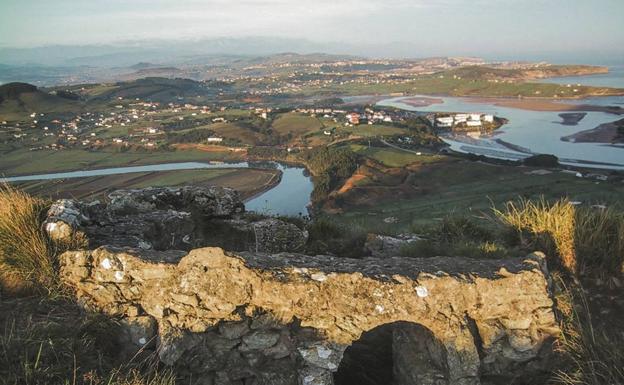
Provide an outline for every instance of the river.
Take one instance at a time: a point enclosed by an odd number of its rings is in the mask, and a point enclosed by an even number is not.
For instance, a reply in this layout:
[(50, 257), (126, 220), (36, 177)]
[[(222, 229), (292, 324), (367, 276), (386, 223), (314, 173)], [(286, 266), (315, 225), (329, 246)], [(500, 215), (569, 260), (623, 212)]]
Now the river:
[(228, 163), (180, 162), (182, 163), (169, 163), (141, 166), (122, 167), (54, 173), (0, 178), (0, 182), (11, 182), (62, 179), (145, 172), (202, 169), (245, 168), (265, 168), (278, 169), (282, 171), (282, 177), (278, 185), (267, 191), (245, 202), (246, 210), (272, 215), (282, 215), (295, 216), (308, 214), (307, 208), (310, 202), (310, 198), (313, 188), (313, 184), (311, 179), (304, 168), (273, 162), (266, 162), (250, 163), (246, 162)]
[[(560, 138), (581, 131), (595, 128), (601, 124), (621, 119), (621, 116), (602, 112), (587, 112), (586, 116), (574, 127), (561, 124), (560, 112), (532, 111), (498, 106), (491, 104), (478, 102), (474, 99), (463, 97), (439, 97), (444, 103), (421, 107), (414, 107), (402, 102), (404, 99), (418, 96), (392, 98), (381, 101), (377, 105), (399, 108), (406, 110), (422, 112), (473, 112), (486, 113), (508, 119), (508, 123), (504, 125), (491, 136), (476, 139), (460, 135), (447, 136), (443, 138), (454, 151), (477, 154), (495, 158), (516, 160), (525, 158), (535, 153), (556, 155), (562, 164), (605, 169), (624, 170), (624, 147), (604, 144), (563, 142)], [(624, 97), (618, 96), (576, 100), (572, 102), (578, 104), (619, 105), (624, 104)]]

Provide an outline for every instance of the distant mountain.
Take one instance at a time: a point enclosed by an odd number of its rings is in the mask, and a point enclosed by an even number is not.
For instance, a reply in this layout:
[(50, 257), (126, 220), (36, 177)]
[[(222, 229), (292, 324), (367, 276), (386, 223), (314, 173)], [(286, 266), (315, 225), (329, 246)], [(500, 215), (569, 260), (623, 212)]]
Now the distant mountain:
[(318, 52), (340, 52), (341, 45), (336, 44), (333, 48), (328, 49), (328, 45), (299, 39), (294, 39), (263, 37), (251, 37), (249, 38), (225, 38), (173, 41), (162, 40), (156, 41), (134, 41), (116, 44), (100, 45), (85, 45), (79, 46), (61, 45), (30, 48), (0, 48), (0, 56), (3, 64), (20, 65), (69, 66), (79, 66), (84, 65), (98, 67), (128, 67), (140, 62), (153, 63), (159, 65), (174, 65), (182, 63), (192, 62), (198, 57), (232, 55), (255, 56), (270, 55), (283, 52), (311, 53)]
[(155, 67), (159, 67), (157, 65), (150, 63), (144, 62), (140, 62), (136, 64), (129, 67), (130, 68), (136, 70), (142, 70)]

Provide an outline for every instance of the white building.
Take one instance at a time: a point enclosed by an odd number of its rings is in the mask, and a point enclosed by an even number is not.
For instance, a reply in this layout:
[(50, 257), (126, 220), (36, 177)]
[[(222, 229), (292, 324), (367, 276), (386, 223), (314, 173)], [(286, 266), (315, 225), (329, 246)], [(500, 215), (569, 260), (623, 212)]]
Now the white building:
[(210, 143), (221, 143), (223, 140), (223, 138), (217, 137), (210, 137), (206, 140)]
[(453, 125), (454, 120), (453, 117), (440, 117), (436, 118), (436, 126), (439, 127), (452, 127)]
[(469, 116), (468, 114), (456, 114), (454, 117), (456, 123), (466, 122), (468, 120)]
[(482, 120), (486, 122), (491, 123), (494, 121), (494, 116), (490, 114), (486, 114), (482, 115)]
[(474, 121), (476, 120), (470, 120), (466, 122), (466, 125), (469, 127), (480, 127), (482, 123), (481, 122), (480, 120)]

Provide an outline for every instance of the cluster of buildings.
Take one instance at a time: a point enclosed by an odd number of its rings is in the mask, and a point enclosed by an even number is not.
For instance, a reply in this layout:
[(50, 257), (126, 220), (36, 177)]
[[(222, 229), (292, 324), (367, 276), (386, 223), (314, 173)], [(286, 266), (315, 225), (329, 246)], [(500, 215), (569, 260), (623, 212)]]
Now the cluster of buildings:
[(494, 123), (494, 117), (492, 114), (470, 113), (458, 113), (443, 116), (437, 115), (430, 115), (427, 117), (432, 126), (439, 128), (449, 128), (480, 129), (483, 125)]
[(363, 124), (388, 123), (393, 123), (393, 117), (388, 113), (384, 111), (374, 111), (367, 107), (363, 113), (353, 112), (346, 114), (346, 118), (347, 122), (344, 124), (353, 126), (356, 125)]

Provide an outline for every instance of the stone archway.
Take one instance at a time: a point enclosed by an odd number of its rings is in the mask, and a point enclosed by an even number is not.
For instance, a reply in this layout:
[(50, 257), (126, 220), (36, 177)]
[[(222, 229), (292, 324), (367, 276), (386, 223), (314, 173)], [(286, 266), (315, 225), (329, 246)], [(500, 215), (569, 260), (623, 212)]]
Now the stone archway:
[(364, 333), (345, 350), (342, 360), (338, 369), (334, 374), (334, 385), (445, 385), (449, 383), (449, 374), (446, 349), (430, 330), (420, 324), (400, 321), (381, 325)]

